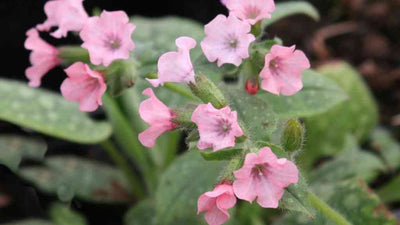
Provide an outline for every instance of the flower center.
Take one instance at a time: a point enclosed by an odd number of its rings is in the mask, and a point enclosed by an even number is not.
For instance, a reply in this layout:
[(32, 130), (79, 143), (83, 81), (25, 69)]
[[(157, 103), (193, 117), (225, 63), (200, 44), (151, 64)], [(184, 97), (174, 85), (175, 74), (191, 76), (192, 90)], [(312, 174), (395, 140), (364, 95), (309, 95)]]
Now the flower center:
[(218, 123), (218, 129), (217, 131), (218, 135), (224, 136), (228, 135), (232, 128), (230, 123), (228, 123), (230, 122), (224, 119), (221, 119)]
[(264, 170), (264, 165), (262, 164), (258, 164), (254, 166), (252, 170), (253, 175), (262, 176), (264, 175), (263, 168)]
[(121, 44), (119, 39), (112, 39), (112, 41), (111, 39), (109, 43), (111, 48), (111, 49), (115, 50), (120, 48)]
[(233, 39), (229, 41), (229, 46), (232, 48), (237, 48), (238, 44), (238, 40), (237, 39)]
[(269, 66), (270, 68), (277, 69), (279, 66), (277, 62), (275, 61), (277, 60), (271, 60)]

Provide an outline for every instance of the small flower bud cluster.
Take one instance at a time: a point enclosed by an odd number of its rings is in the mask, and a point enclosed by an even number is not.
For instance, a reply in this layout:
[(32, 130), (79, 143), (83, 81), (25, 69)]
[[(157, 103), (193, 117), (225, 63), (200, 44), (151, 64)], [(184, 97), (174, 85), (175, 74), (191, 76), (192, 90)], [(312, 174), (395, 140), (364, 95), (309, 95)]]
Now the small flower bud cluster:
[[(61, 49), (58, 49), (42, 40), (39, 35), (39, 31), (49, 32), (52, 27), (59, 27), (56, 31), (50, 34), (55, 38), (59, 38), (66, 37), (69, 31), (78, 32), (83, 42), (82, 47), (88, 50), (91, 64), (98, 66), (101, 65), (108, 67), (114, 60), (125, 60), (129, 58), (129, 53), (136, 47), (131, 38), (136, 26), (129, 22), (129, 19), (125, 12), (121, 11), (107, 12), (109, 11), (103, 11), (100, 16), (89, 17), (83, 6), (83, 0), (51, 0), (44, 5), (45, 12), (47, 16), (47, 20), (43, 23), (38, 25), (27, 32), (27, 39), (24, 46), (31, 51), (30, 59), (32, 66), (26, 70), (26, 75), (29, 80), (29, 85), (33, 87), (40, 86), (42, 77), (50, 70), (62, 63), (64, 54)], [(101, 98), (107, 89), (104, 72), (92, 70), (89, 65), (82, 62), (76, 62), (65, 70), (67, 77), (61, 86), (61, 92), (67, 100), (79, 102), (79, 108), (83, 111), (95, 111), (102, 102)]]

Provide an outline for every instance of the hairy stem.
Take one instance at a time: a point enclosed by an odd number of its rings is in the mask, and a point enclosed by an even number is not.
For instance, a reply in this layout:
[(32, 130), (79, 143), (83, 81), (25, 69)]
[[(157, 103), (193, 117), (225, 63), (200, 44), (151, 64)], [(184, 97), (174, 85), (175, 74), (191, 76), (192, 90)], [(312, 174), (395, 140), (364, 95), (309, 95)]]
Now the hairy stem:
[(310, 190), (308, 193), (308, 197), (313, 207), (320, 211), (321, 213), (338, 225), (352, 225), (347, 219), (335, 210), (329, 206), (329, 205), (319, 198), (313, 193)]

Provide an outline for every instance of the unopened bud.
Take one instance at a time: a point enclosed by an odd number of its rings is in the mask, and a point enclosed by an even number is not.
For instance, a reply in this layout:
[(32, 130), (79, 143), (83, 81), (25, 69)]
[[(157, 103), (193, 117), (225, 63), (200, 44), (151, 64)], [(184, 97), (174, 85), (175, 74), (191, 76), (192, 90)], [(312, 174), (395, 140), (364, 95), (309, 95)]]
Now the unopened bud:
[(247, 79), (245, 83), (245, 91), (251, 95), (253, 95), (257, 94), (257, 93), (259, 89), (259, 84), (258, 79)]
[(293, 152), (301, 149), (303, 144), (304, 138), (305, 130), (303, 126), (298, 120), (294, 119), (291, 119), (287, 121), (286, 126), (283, 133), (281, 141), (282, 146), (285, 150), (289, 152)]
[(122, 92), (128, 88), (132, 87), (135, 83), (137, 76), (137, 63), (132, 60), (117, 60), (112, 63), (105, 71), (106, 81), (111, 94), (114, 96), (119, 96)]
[(215, 108), (220, 109), (226, 106), (227, 104), (226, 100), (223, 94), (214, 83), (205, 76), (203, 75), (196, 75), (195, 78), (196, 84), (190, 83), (189, 86), (194, 94), (198, 97), (205, 103), (211, 103)]
[(60, 52), (61, 53), (57, 56), (61, 59), (63, 65), (67, 66), (71, 65), (76, 62), (80, 62), (89, 63), (90, 61), (89, 56), (89, 52), (85, 49), (78, 46), (63, 46), (58, 48), (58, 49)]

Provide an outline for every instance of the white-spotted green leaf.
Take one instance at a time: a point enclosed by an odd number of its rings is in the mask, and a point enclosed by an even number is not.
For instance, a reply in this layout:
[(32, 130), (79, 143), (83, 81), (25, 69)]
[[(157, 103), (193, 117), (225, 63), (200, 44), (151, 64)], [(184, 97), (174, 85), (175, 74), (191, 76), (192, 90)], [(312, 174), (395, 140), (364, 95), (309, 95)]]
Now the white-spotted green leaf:
[(277, 117), (284, 119), (303, 117), (307, 117), (326, 112), (338, 104), (348, 99), (346, 92), (333, 81), (323, 76), (312, 70), (307, 70), (302, 73), (303, 79), (303, 87), (301, 91), (291, 96), (285, 96), (281, 95), (279, 96), (260, 90), (257, 96), (261, 99), (269, 103), (270, 106), (275, 113)]
[(68, 102), (60, 95), (44, 90), (31, 88), (25, 83), (4, 79), (0, 79), (0, 119), (17, 125), (31, 129), (44, 134), (74, 142), (88, 144), (101, 142), (109, 137), (112, 131), (111, 127), (108, 123), (95, 121), (91, 119), (85, 113), (80, 112), (76, 103)]
[(15, 172), (17, 171), (20, 164), (23, 159), (26, 159), (38, 161), (42, 161), (47, 150), (47, 146), (45, 142), (41, 140), (27, 137), (11, 135), (2, 135), (0, 138), (0, 163), (6, 166)]
[(383, 129), (384, 128), (378, 128), (373, 131), (371, 136), (372, 142), (372, 146), (376, 151), (379, 155), (381, 155), (385, 163), (389, 170), (394, 170), (399, 168), (400, 166), (400, 146), (398, 142), (388, 131)]
[[(197, 200), (200, 195), (207, 191), (212, 190), (218, 179), (219, 175), (225, 163), (217, 162), (205, 161), (197, 151), (189, 151), (173, 162), (166, 171), (162, 174), (156, 195), (156, 210), (157, 220), (160, 225), (166, 225), (186, 218), (190, 218), (196, 215), (197, 207)], [(198, 216), (199, 221), (202, 221), (202, 217)]]
[(59, 199), (63, 201), (70, 201), (74, 196), (87, 201), (102, 203), (122, 203), (131, 201), (131, 198), (129, 186), (124, 176), (118, 169), (102, 163), (72, 156), (54, 156), (45, 159), (45, 166), (31, 166), (20, 169), (20, 175), (27, 180), (31, 182), (43, 192), (50, 194), (58, 195)]
[(87, 223), (86, 218), (66, 205), (60, 203), (56, 203), (51, 206), (51, 207), (49, 211), (50, 216), (55, 225), (87, 225)]
[(302, 14), (308, 16), (317, 21), (321, 18), (320, 17), (318, 11), (311, 3), (304, 1), (288, 1), (290, 2), (277, 3), (276, 6), (275, 10), (272, 14), (270, 19), (264, 19), (262, 22), (262, 27), (266, 27), (276, 22), (277, 21), (286, 17), (298, 14)]

